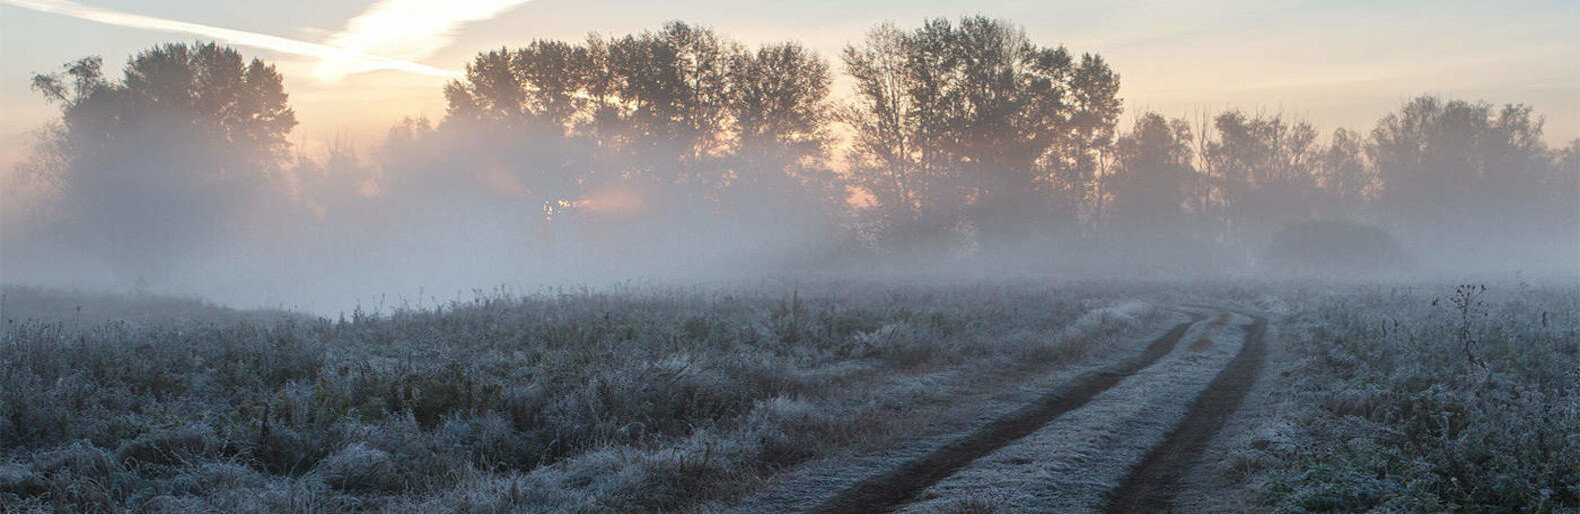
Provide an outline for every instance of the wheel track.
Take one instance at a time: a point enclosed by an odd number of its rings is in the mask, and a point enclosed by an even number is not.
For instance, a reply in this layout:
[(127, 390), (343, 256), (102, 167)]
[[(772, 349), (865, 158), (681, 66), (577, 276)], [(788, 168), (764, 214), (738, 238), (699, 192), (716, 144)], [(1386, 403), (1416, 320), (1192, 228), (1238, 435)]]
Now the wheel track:
[(815, 508), (812, 512), (839, 513), (885, 512), (909, 502), (916, 494), (952, 474), (969, 463), (1033, 432), (1058, 416), (1080, 407), (1099, 394), (1140, 370), (1146, 368), (1171, 352), (1190, 328), (1208, 317), (1196, 312), (1186, 312), (1192, 321), (1179, 324), (1147, 346), (1141, 354), (1121, 362), (1082, 374), (1033, 402), (1002, 417), (928, 454), (905, 463), (888, 472), (859, 482)]
[(1209, 384), (1207, 388), (1189, 407), (1184, 418), (1172, 433), (1149, 453), (1112, 494), (1105, 510), (1109, 513), (1164, 512), (1169, 511), (1169, 502), (1178, 486), (1178, 481), (1242, 402), (1256, 380), (1266, 353), (1265, 332), (1267, 322), (1265, 318), (1240, 312), (1253, 321), (1245, 327), (1245, 340), (1239, 352)]

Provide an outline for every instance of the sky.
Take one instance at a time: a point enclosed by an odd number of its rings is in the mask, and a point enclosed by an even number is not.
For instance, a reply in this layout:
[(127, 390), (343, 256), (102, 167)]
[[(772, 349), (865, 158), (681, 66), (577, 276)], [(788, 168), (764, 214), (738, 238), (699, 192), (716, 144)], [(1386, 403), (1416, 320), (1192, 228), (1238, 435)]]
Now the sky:
[(27, 85), (33, 73), (58, 71), (63, 63), (89, 55), (103, 56), (112, 74), (134, 52), (163, 42), (219, 39), (279, 66), (301, 123), (292, 138), (308, 148), (342, 137), (368, 149), (404, 116), (443, 117), (442, 87), (480, 50), (521, 46), (535, 39), (581, 40), (589, 33), (619, 35), (655, 29), (670, 19), (705, 25), (747, 45), (797, 39), (837, 64), (840, 50), (883, 21), (911, 28), (928, 18), (982, 14), (1022, 24), (1035, 42), (1103, 55), (1121, 76), (1126, 124), (1146, 110), (1190, 118), (1229, 107), (1305, 118), (1326, 132), (1338, 127), (1369, 129), (1380, 116), (1419, 94), (1532, 105), (1547, 121), (1546, 140), (1557, 145), (1580, 136), (1580, 1), (1487, 2), (1437, 1), (1114, 1), (1110, 2), (829, 0), (750, 2), (735, 0), (625, 1), (603, 0), (197, 0), (0, 0), (0, 164), (7, 173), (25, 153), (32, 132), (59, 114)]

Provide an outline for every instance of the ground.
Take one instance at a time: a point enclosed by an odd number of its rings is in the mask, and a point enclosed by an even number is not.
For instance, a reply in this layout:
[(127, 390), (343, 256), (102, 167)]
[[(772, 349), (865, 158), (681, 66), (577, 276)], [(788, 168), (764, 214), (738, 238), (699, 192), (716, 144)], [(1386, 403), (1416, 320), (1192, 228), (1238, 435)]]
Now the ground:
[(1580, 288), (1571, 283), (1478, 285), (1282, 283), (904, 283), (848, 281), (707, 288), (627, 285), (602, 291), (549, 289), (523, 295), (497, 291), (436, 307), (354, 312), (340, 320), (281, 312), (241, 312), (193, 301), (6, 288), (2, 310), (7, 323), (0, 355), (0, 501), (8, 510), (441, 511), (1023, 512), (1028, 511), (1565, 511), (1580, 502), (1580, 367), (1577, 363)]

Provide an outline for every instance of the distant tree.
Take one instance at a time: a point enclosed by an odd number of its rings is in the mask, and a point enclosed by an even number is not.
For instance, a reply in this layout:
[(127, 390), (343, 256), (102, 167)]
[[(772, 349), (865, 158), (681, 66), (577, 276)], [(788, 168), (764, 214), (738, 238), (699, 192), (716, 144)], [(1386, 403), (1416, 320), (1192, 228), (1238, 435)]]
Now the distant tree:
[(432, 137), (445, 164), (414, 161), (440, 175), (449, 170), (483, 170), (508, 183), (516, 194), (542, 203), (546, 217), (559, 217), (589, 204), (582, 200), (617, 190), (634, 204), (637, 194), (650, 215), (712, 216), (719, 213), (738, 215), (787, 210), (825, 215), (844, 202), (844, 190), (828, 163), (829, 73), (827, 63), (795, 43), (747, 49), (705, 28), (673, 21), (657, 31), (618, 37), (591, 36), (584, 42), (536, 41), (519, 50), (502, 49), (479, 54), (468, 68), (467, 77), (446, 87), (450, 110)]
[(123, 272), (137, 276), (158, 273), (170, 257), (230, 227), (237, 215), (266, 192), (277, 191), (275, 178), (288, 154), (287, 136), (297, 122), (276, 69), (260, 60), (247, 61), (236, 50), (210, 43), (161, 45), (131, 57), (120, 80), (111, 80), (102, 75), (102, 59), (93, 56), (67, 64), (63, 74), (35, 75), (32, 86), (62, 109), (62, 129), (48, 150), (61, 155), (60, 200), (70, 231), (82, 244), (92, 244)]
[(1105, 188), (1112, 197), (1112, 205), (1108, 211), (1107, 223), (1125, 235), (1178, 230), (1183, 228), (1185, 197), (1188, 187), (1195, 177), (1192, 133), (1188, 122), (1182, 119), (1168, 120), (1156, 113), (1148, 113), (1138, 119), (1131, 131), (1119, 137), (1115, 150), (1117, 160), (1114, 173), (1108, 179)]
[(725, 203), (726, 210), (737, 212), (750, 211), (764, 202), (778, 203), (779, 210), (798, 209), (832, 215), (830, 210), (844, 204), (844, 191), (840, 180), (829, 166), (828, 151), (832, 139), (828, 127), (831, 112), (828, 100), (831, 80), (828, 64), (793, 42), (736, 53), (729, 67), (728, 109), (733, 119)]
[(614, 99), (622, 104), (613, 122), (619, 127), (614, 131), (600, 130), (600, 141), (621, 143), (623, 163), (636, 168), (626, 174), (641, 178), (651, 192), (665, 187), (674, 191), (664, 204), (689, 203), (700, 204), (713, 197), (723, 178), (722, 164), (714, 159), (728, 143), (728, 97), (731, 57), (737, 46), (710, 30), (672, 21), (659, 31), (613, 39), (608, 44), (608, 65), (615, 80)]
[(346, 136), (338, 136), (328, 141), (321, 154), (298, 153), (289, 171), (293, 195), (317, 220), (333, 220), (340, 222), (356, 215), (361, 210), (366, 210), (373, 199), (381, 195), (381, 183), (377, 168), (370, 166), (361, 159), (353, 145)]
[(840, 118), (852, 128), (851, 170), (854, 183), (872, 196), (871, 218), (868, 222), (880, 236), (892, 242), (914, 243), (929, 236), (936, 237), (952, 228), (954, 215), (950, 213), (944, 198), (947, 177), (928, 164), (918, 133), (921, 108), (911, 94), (919, 87), (908, 67), (911, 42), (907, 34), (889, 23), (871, 30), (860, 47), (850, 46), (845, 49), (844, 60), (848, 72), (855, 81), (856, 93), (853, 104), (842, 111)]
[(1213, 195), (1222, 230), (1232, 236), (1271, 230), (1286, 221), (1309, 219), (1313, 213), (1311, 196), (1316, 187), (1316, 131), (1310, 124), (1303, 122), (1287, 122), (1280, 116), (1262, 116), (1250, 117), (1239, 111), (1227, 111), (1215, 117), (1202, 149), (1202, 167), (1215, 190)]
[(1366, 160), (1364, 135), (1343, 129), (1335, 129), (1326, 146), (1322, 148), (1318, 157), (1318, 186), (1326, 198), (1322, 209), (1328, 217), (1342, 219), (1358, 219), (1363, 217), (1369, 196), (1374, 188), (1376, 180), (1372, 170)]
[(1104, 193), (1099, 187), (1106, 167), (1113, 159), (1117, 120), (1122, 111), (1122, 100), (1117, 96), (1119, 84), (1118, 77), (1099, 56), (1086, 53), (1072, 75), (1071, 101), (1073, 109), (1071, 118), (1072, 134), (1067, 147), (1060, 152), (1061, 161), (1055, 164), (1059, 171), (1055, 176), (1058, 186), (1064, 191), (1063, 200), (1066, 207), (1086, 205), (1092, 207), (1088, 216), (1100, 224), (1102, 215), (1101, 209)]
[(1427, 97), (1415, 98), (1377, 122), (1366, 150), (1382, 186), (1376, 202), (1379, 212), (1394, 225), (1435, 242), (1462, 246), (1516, 235), (1573, 240), (1573, 226), (1565, 232), (1546, 220), (1573, 218), (1572, 202), (1577, 178), (1572, 169), (1566, 170), (1561, 150), (1555, 153), (1542, 140), (1542, 122), (1527, 105), (1495, 105)]
[(444, 90), (450, 106), (437, 132), (429, 134), (428, 143), (435, 147), (433, 159), (443, 155), (441, 163), (424, 160), (403, 162), (395, 174), (419, 181), (416, 176), (431, 170), (443, 174), (458, 172), (483, 173), (484, 177), (470, 176), (450, 177), (449, 183), (437, 184), (441, 189), (422, 189), (431, 193), (446, 191), (457, 195), (483, 181), (506, 196), (525, 197), (548, 203), (578, 197), (589, 166), (591, 149), (581, 142), (566, 137), (588, 101), (580, 95), (591, 57), (586, 49), (554, 41), (540, 41), (518, 50), (500, 49), (479, 54), (467, 67), (466, 80), (451, 82)]
[(1065, 49), (1033, 45), (1023, 31), (1005, 22), (979, 17), (966, 17), (956, 24), (944, 19), (931, 20), (909, 33), (887, 25), (876, 28), (862, 45), (846, 48), (845, 64), (857, 84), (857, 98), (845, 116), (856, 133), (856, 179), (875, 197), (885, 218), (877, 225), (892, 239), (940, 237), (957, 225), (970, 224), (979, 234), (1006, 242), (1026, 235), (1037, 227), (1075, 219), (1072, 205), (1057, 206), (1054, 198), (1071, 189), (1084, 189), (1089, 176), (1091, 147), (1111, 138), (1113, 122), (1118, 113), (1117, 78), (1098, 57), (1088, 55), (1078, 67)]
[(519, 62), (515, 60), (516, 55), (505, 49), (481, 53), (466, 68), (466, 80), (452, 82), (445, 87), (445, 95), (448, 102), (448, 109), (445, 119), (446, 123), (465, 124), (485, 123), (502, 128), (510, 128), (526, 122), (527, 110), (527, 86), (518, 72)]
[(1411, 267), (1415, 259), (1407, 252), (1386, 232), (1373, 226), (1351, 221), (1327, 220), (1312, 220), (1292, 223), (1274, 232), (1261, 258), (1262, 267), (1285, 273), (1329, 278), (1403, 271)]
[[(1571, 249), (1580, 247), (1580, 137), (1572, 140), (1559, 151), (1554, 172), (1548, 179), (1543, 190), (1547, 192), (1547, 197), (1542, 199), (1547, 208), (1554, 212), (1553, 225), (1560, 228), (1555, 238), (1561, 241), (1565, 238), (1573, 237), (1572, 242), (1577, 243)], [(1569, 227), (1567, 235), (1562, 232), (1563, 227)]]

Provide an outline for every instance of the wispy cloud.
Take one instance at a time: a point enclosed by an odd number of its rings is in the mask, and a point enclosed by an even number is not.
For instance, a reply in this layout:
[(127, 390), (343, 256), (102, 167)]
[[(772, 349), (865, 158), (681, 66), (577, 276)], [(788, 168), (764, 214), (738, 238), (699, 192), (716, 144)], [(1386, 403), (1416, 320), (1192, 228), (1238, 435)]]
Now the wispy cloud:
[[(358, 53), (367, 53), (407, 60), (416, 60), (428, 57), (448, 45), (454, 40), (457, 29), (464, 23), (491, 19), (531, 0), (378, 0), (363, 13), (349, 20), (341, 31), (331, 36), (326, 43), (334, 47)], [(347, 74), (362, 71), (367, 64), (349, 59), (335, 59), (321, 61), (314, 74), (322, 80), (335, 80)]]
[[(459, 77), (460, 73), (397, 58), (368, 54), (368, 50), (376, 50), (379, 45), (359, 45), (355, 48), (333, 44), (321, 44), (257, 33), (122, 12), (79, 4), (65, 0), (0, 0), (1, 3), (43, 12), (67, 16), (123, 27), (188, 34), (224, 41), (232, 44), (321, 59), (325, 62), (335, 62), (351, 72), (316, 74), (321, 79), (337, 79), (352, 72), (379, 70), (395, 70), (434, 76)], [(460, 20), (437, 32), (442, 35), (436, 40), (448, 42), (450, 32)], [(384, 4), (413, 2), (382, 2), (367, 13), (352, 20), (352, 24), (373, 14)], [(414, 2), (420, 4), (436, 6), (439, 2)], [(335, 41), (351, 32), (335, 36)], [(477, 2), (457, 2), (463, 4)], [(406, 54), (414, 54), (409, 49)]]

